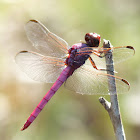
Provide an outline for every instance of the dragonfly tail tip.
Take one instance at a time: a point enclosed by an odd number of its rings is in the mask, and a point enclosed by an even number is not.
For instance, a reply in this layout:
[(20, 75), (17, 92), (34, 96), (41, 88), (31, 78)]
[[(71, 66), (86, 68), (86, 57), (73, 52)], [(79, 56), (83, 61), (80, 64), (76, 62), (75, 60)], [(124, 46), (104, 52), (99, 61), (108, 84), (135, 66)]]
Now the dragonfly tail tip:
[(27, 120), (27, 121), (21, 129), (21, 131), (22, 131), (28, 128), (31, 123), (31, 122)]

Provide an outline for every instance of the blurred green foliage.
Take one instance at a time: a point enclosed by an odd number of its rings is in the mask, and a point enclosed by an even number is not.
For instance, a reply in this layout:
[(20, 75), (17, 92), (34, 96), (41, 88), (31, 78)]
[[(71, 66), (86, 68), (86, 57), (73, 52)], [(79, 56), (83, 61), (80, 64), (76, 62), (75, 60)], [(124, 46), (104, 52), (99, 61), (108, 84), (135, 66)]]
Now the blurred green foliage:
[[(15, 54), (22, 50), (35, 50), (27, 39), (24, 29), (24, 26), (29, 19), (36, 19), (40, 21), (51, 31), (66, 40), (71, 45), (78, 42), (80, 40), (84, 40), (85, 33), (90, 32), (96, 32), (100, 34), (102, 38), (109, 39), (114, 46), (131, 45), (135, 47), (136, 53), (134, 57), (123, 63), (116, 66), (116, 70), (120, 73), (117, 74), (130, 81), (131, 87), (130, 94), (120, 95), (119, 98), (122, 117), (127, 140), (138, 140), (140, 136), (140, 101), (139, 87), (140, 83), (140, 76), (139, 72), (140, 68), (140, 62), (139, 64), (140, 56), (139, 54), (140, 50), (139, 46), (140, 44), (140, 15), (139, 17), (140, 9), (140, 1), (136, 0), (90, 0), (44, 0), (0, 0), (0, 78), (0, 138), (4, 140), (37, 140), (41, 139), (58, 140), (103, 140), (115, 140), (112, 124), (111, 123), (108, 114), (100, 104), (98, 100), (99, 96), (89, 96), (76, 94), (67, 90), (62, 87), (48, 104), (36, 120), (28, 129), (23, 132), (20, 132), (20, 128), (35, 107), (49, 89), (52, 84), (44, 84), (35, 82), (29, 79), (19, 70), (14, 61)], [(106, 97), (109, 101), (109, 97)]]

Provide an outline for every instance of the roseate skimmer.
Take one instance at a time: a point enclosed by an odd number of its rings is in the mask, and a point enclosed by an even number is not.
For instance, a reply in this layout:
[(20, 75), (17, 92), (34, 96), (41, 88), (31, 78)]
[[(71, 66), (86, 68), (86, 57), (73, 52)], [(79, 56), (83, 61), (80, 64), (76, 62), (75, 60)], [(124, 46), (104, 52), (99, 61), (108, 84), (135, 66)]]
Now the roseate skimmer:
[(115, 77), (117, 83), (117, 87), (118, 93), (129, 89), (129, 83), (125, 80), (121, 78), (112, 75), (106, 74), (106, 70), (101, 68), (101, 69), (98, 68), (98, 64), (102, 65), (104, 62), (103, 58), (105, 53), (112, 49), (114, 60), (116, 57), (116, 62), (122, 61), (133, 55), (135, 51), (132, 46), (125, 46), (108, 48), (98, 47), (100, 43), (100, 36), (96, 33), (87, 33), (85, 36), (85, 43), (79, 43), (75, 44), (70, 48), (67, 43), (67, 42), (51, 32), (43, 25), (38, 21), (34, 20), (30, 20), (25, 27), (26, 33), (28, 38), (35, 48), (43, 54), (30, 51), (22, 51), (17, 54), (15, 58), (16, 62), (27, 75), (34, 80), (49, 83), (54, 83), (50, 90), (46, 94), (27, 120), (23, 127), (20, 129), (22, 130), (26, 129), (35, 119), (39, 114), (51, 98), (65, 81), (65, 86), (69, 89), (78, 93), (91, 95), (96, 94), (108, 94), (108, 77)]

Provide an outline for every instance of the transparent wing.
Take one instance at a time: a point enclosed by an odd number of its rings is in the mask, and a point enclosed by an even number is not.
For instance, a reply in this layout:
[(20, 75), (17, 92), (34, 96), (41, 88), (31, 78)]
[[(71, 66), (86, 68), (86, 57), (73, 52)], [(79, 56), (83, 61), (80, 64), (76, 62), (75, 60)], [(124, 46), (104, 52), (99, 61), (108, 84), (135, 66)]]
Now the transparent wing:
[(44, 82), (49, 83), (54, 83), (62, 71), (65, 67), (63, 59), (61, 59), (54, 57), (43, 56), (43, 55), (34, 52), (22, 51), (16, 55), (15, 60), (17, 64), (18, 64), (22, 71), (26, 73), (27, 75), (27, 76), (36, 81)]
[(66, 55), (68, 49), (68, 45), (66, 41), (56, 35), (52, 33), (42, 24), (38, 21), (34, 20), (30, 20), (26, 25), (25, 28), (27, 36), (30, 41), (35, 47), (37, 49), (41, 51), (41, 53), (46, 54), (44, 55), (51, 56), (49, 55), (56, 57), (62, 57)]
[(114, 63), (119, 63), (124, 61), (132, 57), (135, 53), (135, 49), (131, 46), (122, 46), (120, 47), (112, 47), (113, 53), (113, 57)]
[[(87, 94), (91, 95), (98, 94), (109, 94), (108, 87), (108, 78), (112, 78), (112, 76), (110, 76), (104, 73), (101, 73), (97, 70), (93, 69), (93, 67), (88, 65), (83, 65), (83, 66), (75, 71), (67, 80), (65, 84), (66, 88), (67, 88), (75, 92), (82, 94)], [(120, 93), (124, 93), (128, 91), (129, 89), (129, 85), (128, 81), (127, 84), (120, 79), (115, 79), (116, 83), (117, 91), (118, 95)], [(114, 86), (113, 83), (110, 83), (111, 86)]]
[[(128, 59), (134, 55), (135, 53), (135, 49), (131, 46), (122, 46), (118, 47), (105, 48), (101, 47), (92, 47), (92, 50), (91, 47), (84, 49), (86, 48), (81, 48), (79, 51), (79, 55), (81, 55), (83, 53), (91, 52), (91, 55), (90, 55), (98, 68), (104, 68), (106, 67), (105, 58), (98, 57), (98, 55), (104, 56), (104, 53), (106, 53), (111, 50), (112, 50), (113, 54), (113, 62), (116, 64), (124, 61)], [(90, 64), (89, 60), (87, 63), (88, 64)]]

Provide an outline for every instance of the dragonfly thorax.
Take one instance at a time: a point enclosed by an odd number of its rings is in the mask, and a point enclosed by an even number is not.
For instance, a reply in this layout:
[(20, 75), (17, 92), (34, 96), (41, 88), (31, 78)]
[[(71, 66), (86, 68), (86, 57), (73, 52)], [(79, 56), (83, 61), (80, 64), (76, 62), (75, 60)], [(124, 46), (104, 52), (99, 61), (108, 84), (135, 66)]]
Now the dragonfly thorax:
[(81, 53), (80, 50), (85, 48), (85, 49), (90, 46), (86, 45), (88, 44), (80, 43), (76, 43), (78, 44), (75, 44), (70, 48), (68, 52), (69, 54), (69, 55), (66, 60), (66, 65), (72, 66), (73, 68), (77, 69), (78, 68), (85, 63), (85, 62), (89, 57), (91, 52), (87, 53), (88, 52), (84, 53), (83, 50)]

